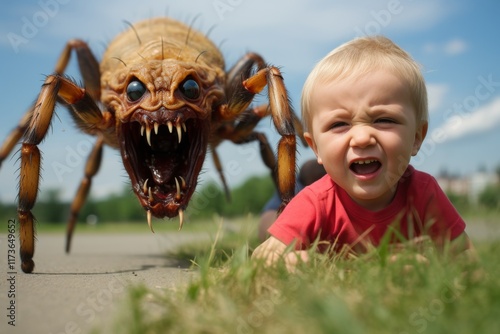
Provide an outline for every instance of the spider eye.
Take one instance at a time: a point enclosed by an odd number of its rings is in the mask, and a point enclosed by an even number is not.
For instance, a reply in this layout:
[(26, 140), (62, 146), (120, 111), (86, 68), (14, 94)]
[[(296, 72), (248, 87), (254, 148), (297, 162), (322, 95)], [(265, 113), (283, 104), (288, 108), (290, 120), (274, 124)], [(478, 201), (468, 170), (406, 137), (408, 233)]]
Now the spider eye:
[(128, 85), (126, 90), (127, 96), (130, 101), (134, 102), (138, 100), (143, 96), (146, 91), (146, 88), (143, 83), (137, 80), (132, 80)]
[(187, 98), (192, 100), (197, 99), (200, 95), (200, 88), (197, 82), (193, 79), (189, 77), (185, 80), (185, 81), (181, 83), (180, 88), (179, 88), (182, 94)]

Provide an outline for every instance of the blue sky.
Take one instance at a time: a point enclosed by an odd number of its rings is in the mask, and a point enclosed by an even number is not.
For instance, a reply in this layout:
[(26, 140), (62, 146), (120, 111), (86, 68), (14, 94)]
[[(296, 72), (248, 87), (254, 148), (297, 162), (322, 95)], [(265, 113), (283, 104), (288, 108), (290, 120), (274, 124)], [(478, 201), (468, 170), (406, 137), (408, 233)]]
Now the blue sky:
[[(252, 0), (130, 1), (27, 0), (3, 4), (0, 15), (2, 94), (0, 140), (4, 139), (36, 96), (46, 74), (50, 74), (67, 40), (77, 37), (86, 40), (99, 58), (110, 40), (126, 27), (124, 20), (133, 22), (154, 16), (168, 15), (188, 23), (199, 14), (194, 26), (204, 32), (214, 26), (210, 36), (221, 48), (229, 67), (247, 51), (259, 52), (269, 63), (280, 66), (297, 112), (302, 84), (315, 63), (336, 46), (362, 34), (385, 34), (410, 53), (422, 66), (428, 87), (430, 110), (430, 129), (423, 148), (413, 161), (415, 167), (436, 175), (442, 170), (464, 175), (483, 167), (491, 170), (500, 164), (498, 145), (500, 141), (500, 46), (498, 42), (500, 1), (386, 0), (346, 1)], [(83, 166), (92, 138), (79, 134), (73, 126), (65, 109), (59, 108), (51, 131), (40, 147), (43, 153), (43, 176), (41, 191), (50, 188), (62, 188), (65, 199), (72, 197), (83, 173)], [(256, 145), (237, 146), (225, 144), (219, 149), (230, 185), (237, 185), (250, 175), (267, 173), (256, 154)], [(99, 196), (120, 190), (128, 183), (118, 152), (107, 148), (99, 175), (94, 180), (92, 196)], [(6, 160), (0, 170), (0, 201), (15, 201), (17, 189), (17, 154)], [(266, 133), (274, 146), (279, 138), (268, 120), (263, 120), (257, 129)], [(211, 159), (207, 159), (202, 180), (216, 179)], [(313, 156), (309, 148), (299, 147), (299, 164)], [(67, 72), (76, 78), (80, 77), (72, 62)], [(57, 168), (65, 165), (64, 174)]]

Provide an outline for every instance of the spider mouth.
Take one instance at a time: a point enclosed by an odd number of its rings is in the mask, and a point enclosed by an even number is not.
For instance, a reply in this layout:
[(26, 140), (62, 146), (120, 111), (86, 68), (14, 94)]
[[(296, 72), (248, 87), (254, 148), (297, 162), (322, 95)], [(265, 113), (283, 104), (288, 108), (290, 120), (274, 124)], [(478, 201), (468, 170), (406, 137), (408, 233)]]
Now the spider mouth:
[(367, 159), (363, 160), (359, 160), (355, 161), (350, 164), (349, 169), (358, 175), (367, 175), (372, 174), (379, 170), (380, 169), (382, 165), (381, 164), (378, 160), (374, 159)]
[(183, 213), (193, 193), (197, 183), (197, 179), (205, 158), (208, 139), (208, 123), (196, 117), (195, 112), (187, 108), (181, 110), (171, 111), (163, 108), (154, 112), (142, 110), (136, 111), (129, 122), (122, 124), (120, 142), (123, 161), (131, 180), (133, 189), (141, 204), (148, 214), (148, 223), (151, 227), (151, 215), (159, 218), (180, 216), (182, 226)]

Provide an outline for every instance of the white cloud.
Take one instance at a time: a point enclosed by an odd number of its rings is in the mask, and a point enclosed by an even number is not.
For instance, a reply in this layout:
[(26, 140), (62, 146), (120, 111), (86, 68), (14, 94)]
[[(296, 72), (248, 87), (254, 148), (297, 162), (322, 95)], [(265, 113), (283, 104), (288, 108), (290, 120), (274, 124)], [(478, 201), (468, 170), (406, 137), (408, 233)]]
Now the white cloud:
[(424, 51), (428, 54), (442, 54), (452, 56), (464, 53), (468, 49), (468, 45), (466, 41), (460, 38), (454, 38), (442, 43), (431, 42), (424, 45)]
[(496, 127), (500, 126), (500, 96), (494, 99), (489, 103), (476, 109), (471, 113), (466, 112), (451, 114), (448, 119), (438, 130), (445, 134), (445, 141), (451, 141), (471, 135), (483, 133)]
[(441, 107), (446, 94), (449, 90), (449, 86), (446, 84), (435, 84), (427, 83), (428, 103), (428, 105), (429, 113), (433, 113), (437, 111)]
[(443, 50), (446, 54), (451, 55), (455, 55), (463, 53), (467, 48), (467, 44), (464, 40), (457, 38), (456, 38), (449, 41), (443, 46)]

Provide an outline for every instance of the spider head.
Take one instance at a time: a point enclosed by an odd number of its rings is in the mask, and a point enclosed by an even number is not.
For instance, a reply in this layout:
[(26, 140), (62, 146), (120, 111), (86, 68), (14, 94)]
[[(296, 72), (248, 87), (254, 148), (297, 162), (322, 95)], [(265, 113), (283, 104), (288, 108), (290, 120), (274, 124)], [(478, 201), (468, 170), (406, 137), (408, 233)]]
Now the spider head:
[(137, 75), (130, 75), (124, 92), (126, 105), (125, 112), (117, 114), (117, 133), (123, 162), (131, 181), (133, 190), (148, 215), (148, 223), (151, 224), (151, 215), (159, 218), (180, 216), (182, 225), (183, 213), (187, 206), (196, 187), (199, 174), (204, 162), (211, 130), (210, 118), (213, 106), (218, 100), (218, 89), (214, 89), (214, 84), (207, 84), (207, 80), (193, 71), (186, 71), (185, 75), (166, 79), (160, 75), (151, 83)]

